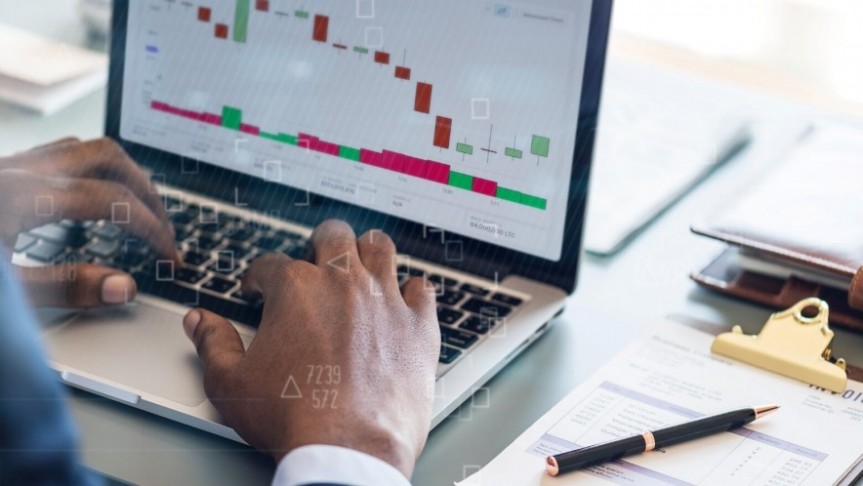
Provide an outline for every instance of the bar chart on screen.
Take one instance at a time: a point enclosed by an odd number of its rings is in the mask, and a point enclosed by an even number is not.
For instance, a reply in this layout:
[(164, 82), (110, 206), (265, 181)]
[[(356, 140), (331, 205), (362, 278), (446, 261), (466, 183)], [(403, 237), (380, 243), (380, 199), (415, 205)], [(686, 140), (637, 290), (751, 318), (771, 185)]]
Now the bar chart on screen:
[(220, 166), (268, 179), (278, 164), (281, 183), (552, 259), (559, 258), (575, 142), (589, 3), (546, 0), (501, 10), (496, 2), (444, 0), (437, 2), (382, 0), (352, 2), (301, 2), (289, 0), (149, 0), (131, 5), (127, 49), (121, 137)]

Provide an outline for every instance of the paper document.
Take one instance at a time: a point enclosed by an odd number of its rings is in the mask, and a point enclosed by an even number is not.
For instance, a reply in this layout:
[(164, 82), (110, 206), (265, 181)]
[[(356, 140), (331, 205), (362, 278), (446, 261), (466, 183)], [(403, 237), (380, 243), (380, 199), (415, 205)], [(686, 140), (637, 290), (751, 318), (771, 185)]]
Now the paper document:
[[(464, 485), (674, 484), (681, 485), (831, 485), (841, 481), (863, 458), (863, 384), (851, 380), (845, 394), (836, 394), (709, 353), (714, 335), (668, 320), (631, 345), (559, 403), (481, 471), (459, 484)], [(545, 457), (577, 448), (622, 438), (731, 410), (773, 403), (781, 405), (780, 411), (742, 428), (553, 478), (545, 473)]]

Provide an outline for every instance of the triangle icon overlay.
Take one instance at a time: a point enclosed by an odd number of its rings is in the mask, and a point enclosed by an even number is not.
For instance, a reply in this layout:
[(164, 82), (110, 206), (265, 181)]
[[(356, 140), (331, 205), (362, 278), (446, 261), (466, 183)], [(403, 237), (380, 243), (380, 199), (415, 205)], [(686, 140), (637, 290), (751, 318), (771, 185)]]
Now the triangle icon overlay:
[(302, 398), (302, 394), (293, 375), (290, 375), (281, 394), (281, 398), (286, 399), (297, 399)]

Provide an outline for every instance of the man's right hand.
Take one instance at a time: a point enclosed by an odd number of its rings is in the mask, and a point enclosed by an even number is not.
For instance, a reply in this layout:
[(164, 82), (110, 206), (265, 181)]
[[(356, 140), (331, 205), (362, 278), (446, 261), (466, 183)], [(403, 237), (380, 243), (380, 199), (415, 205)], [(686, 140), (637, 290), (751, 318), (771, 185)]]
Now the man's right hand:
[(205, 310), (191, 310), (184, 319), (184, 328), (196, 346), (203, 365), (206, 393), (225, 419), (247, 442), (279, 460), (290, 451), (305, 445), (337, 445), (357, 450), (387, 461), (409, 478), (417, 457), (424, 446), (429, 428), (440, 339), (433, 288), (424, 279), (414, 278), (399, 289), (394, 263), (396, 250), (391, 238), (380, 232), (370, 232), (357, 239), (351, 228), (343, 222), (329, 221), (318, 227), (312, 238), (313, 263), (293, 260), (283, 255), (265, 256), (255, 261), (243, 285), (243, 293), (262, 295), (264, 304), (262, 321), (252, 345), (246, 351), (235, 328), (223, 318)]

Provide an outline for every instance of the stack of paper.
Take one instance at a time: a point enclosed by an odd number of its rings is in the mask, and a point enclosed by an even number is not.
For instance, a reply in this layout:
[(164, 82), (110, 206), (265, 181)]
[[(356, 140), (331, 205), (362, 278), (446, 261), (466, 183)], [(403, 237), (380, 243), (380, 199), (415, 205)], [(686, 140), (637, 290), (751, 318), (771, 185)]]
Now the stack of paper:
[(104, 86), (107, 80), (107, 56), (65, 44), (55, 42), (9, 26), (0, 25), (0, 78), (0, 100), (30, 109), (45, 114), (50, 114), (59, 110), (76, 100)]

